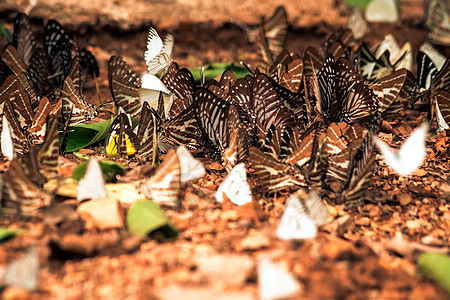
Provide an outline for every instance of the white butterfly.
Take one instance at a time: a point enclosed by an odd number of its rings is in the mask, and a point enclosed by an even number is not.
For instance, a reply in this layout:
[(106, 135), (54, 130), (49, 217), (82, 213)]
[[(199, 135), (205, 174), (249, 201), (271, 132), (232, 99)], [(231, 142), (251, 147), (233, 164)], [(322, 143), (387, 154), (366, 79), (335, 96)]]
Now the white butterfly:
[(7, 267), (4, 275), (2, 280), (0, 280), (0, 286), (20, 286), (28, 290), (35, 290), (38, 286), (39, 259), (39, 255), (38, 248), (34, 246), (26, 252), (22, 257), (10, 263)]
[(356, 8), (353, 8), (348, 19), (348, 28), (352, 30), (353, 35), (355, 39), (362, 39), (367, 31), (368, 25), (364, 18), (363, 13), (363, 11), (359, 8), (354, 7)]
[(246, 169), (244, 163), (240, 163), (235, 166), (227, 176), (219, 187), (215, 195), (218, 202), (223, 202), (224, 198), (224, 193), (230, 200), (230, 201), (237, 205), (243, 205), (252, 201), (252, 196), (250, 187), (247, 181)]
[(398, 9), (395, 0), (374, 0), (369, 3), (366, 9), (365, 13), (365, 17), (367, 21), (372, 22), (395, 22), (399, 20)]
[(181, 181), (182, 183), (202, 178), (205, 174), (205, 169), (202, 163), (198, 160), (194, 158), (184, 146), (179, 146), (176, 151), (180, 163), (181, 173)]
[(425, 122), (417, 128), (408, 138), (403, 144), (398, 152), (393, 152), (387, 144), (377, 137), (374, 137), (374, 141), (380, 150), (387, 165), (396, 172), (402, 176), (406, 176), (414, 172), (422, 163), (426, 155), (425, 148), (425, 139), (429, 126), (427, 122)]
[(161, 80), (156, 76), (148, 73), (144, 73), (141, 77), (141, 86), (139, 89), (139, 95), (141, 103), (148, 102), (149, 106), (157, 110), (158, 106), (158, 102), (161, 91), (162, 92), (164, 103), (164, 110), (166, 115), (168, 115), (171, 106), (173, 101), (173, 95), (167, 88)]
[(284, 240), (301, 240), (313, 238), (316, 236), (318, 226), (325, 224), (328, 216), (328, 211), (326, 206), (316, 192), (313, 191), (306, 195), (304, 191), (299, 191), (287, 200), (286, 207), (277, 230), (277, 237)]
[(5, 115), (4, 117), (3, 115), (2, 120), (1, 143), (1, 151), (4, 156), (9, 160), (12, 160), (15, 156), (15, 151), (13, 141), (11, 135), (11, 131), (9, 123)]
[(260, 299), (265, 300), (281, 299), (293, 297), (301, 291), (300, 285), (293, 275), (281, 267), (277, 265), (268, 258), (259, 256), (257, 269), (258, 275), (258, 287)]
[(106, 190), (106, 186), (101, 169), (100, 165), (96, 159), (91, 158), (88, 162), (86, 170), (84, 175), (79, 182), (77, 189), (77, 200), (80, 201), (87, 199), (100, 199), (105, 198), (107, 194)]
[(147, 50), (145, 53), (145, 59), (148, 69), (148, 73), (154, 75), (165, 72), (169, 67), (172, 62), (172, 53), (174, 40), (173, 35), (167, 34), (163, 43), (156, 30), (152, 27), (150, 27), (148, 35)]

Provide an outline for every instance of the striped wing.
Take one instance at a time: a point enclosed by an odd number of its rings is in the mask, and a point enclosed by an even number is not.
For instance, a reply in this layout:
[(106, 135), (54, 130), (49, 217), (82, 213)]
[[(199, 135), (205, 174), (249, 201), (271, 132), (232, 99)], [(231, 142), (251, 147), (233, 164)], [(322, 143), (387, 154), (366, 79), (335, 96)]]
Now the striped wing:
[(155, 174), (149, 179), (144, 181), (138, 188), (137, 186), (138, 191), (146, 197), (157, 203), (169, 206), (177, 206), (179, 203), (179, 196), (181, 180), (181, 169), (179, 160), (175, 150), (171, 150), (166, 156), (163, 162), (157, 170)]
[(194, 99), (195, 86), (195, 81), (193, 76), (189, 70), (184, 68), (174, 74), (173, 78), (167, 78), (167, 80), (163, 81), (168, 89), (174, 94), (174, 98), (172, 104), (169, 114), (170, 117), (176, 117), (186, 109), (193, 103)]
[(150, 27), (148, 35), (147, 48), (144, 55), (148, 70), (149, 73), (155, 75), (164, 72), (168, 69), (172, 62), (172, 55), (174, 39), (172, 35), (168, 34), (163, 42), (154, 28)]
[(64, 83), (62, 93), (62, 99), (63, 111), (71, 111), (70, 125), (74, 125), (88, 121), (94, 118), (97, 114), (97, 110), (91, 105), (86, 102), (76, 89), (73, 84), (72, 80), (69, 77), (64, 80)]
[(439, 113), (441, 114), (443, 121), (448, 125), (446, 126), (450, 126), (450, 94), (448, 91), (442, 90), (438, 90), (434, 95), (435, 98), (439, 109)]
[(38, 109), (35, 114), (32, 123), (32, 125), (29, 130), (29, 138), (32, 145), (38, 144), (42, 144), (44, 142), (44, 138), (46, 134), (47, 123), (47, 118), (52, 111), (52, 107), (50, 101), (44, 96), (40, 101)]
[(139, 89), (141, 86), (140, 78), (138, 74), (133, 71), (121, 56), (112, 56), (109, 61), (108, 75), (110, 91), (117, 107), (122, 107), (125, 112), (133, 116), (137, 115), (141, 108), (141, 103), (139, 100)]
[(124, 113), (120, 113), (116, 118), (112, 124), (109, 134), (106, 139), (106, 155), (109, 157), (114, 157), (129, 156), (133, 155), (137, 152), (139, 143), (135, 134), (132, 130), (130, 117)]
[(49, 69), (55, 86), (61, 86), (70, 70), (72, 58), (72, 51), (77, 49), (73, 40), (61, 25), (56, 20), (49, 20), (46, 25), (44, 33), (44, 44), (46, 49), (49, 62)]
[(392, 74), (377, 81), (377, 82), (369, 84), (369, 88), (371, 88), (378, 99), (378, 107), (380, 112), (384, 112), (394, 101), (402, 89), (406, 79), (407, 75), (407, 69), (400, 69)]
[(11, 163), (5, 177), (5, 191), (7, 196), (7, 200), (4, 199), (6, 207), (2, 207), (2, 212), (7, 212), (9, 207), (13, 206), (20, 207), (20, 210), (25, 214), (30, 213), (44, 206), (50, 205), (51, 201), (51, 196), (40, 190), (29, 178), (25, 173), (20, 163), (16, 158)]
[(263, 186), (267, 188), (269, 192), (276, 192), (291, 187), (307, 186), (302, 173), (291, 165), (278, 162), (270, 156), (266, 155), (259, 149), (252, 147), (249, 150), (249, 162), (252, 164), (255, 171), (254, 174)]

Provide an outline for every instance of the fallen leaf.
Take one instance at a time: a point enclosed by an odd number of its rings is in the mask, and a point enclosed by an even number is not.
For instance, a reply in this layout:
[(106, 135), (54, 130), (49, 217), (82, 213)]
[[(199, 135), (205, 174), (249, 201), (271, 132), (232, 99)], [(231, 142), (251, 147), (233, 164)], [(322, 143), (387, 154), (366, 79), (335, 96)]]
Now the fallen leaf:
[(124, 211), (119, 201), (115, 199), (106, 198), (102, 199), (87, 201), (82, 203), (78, 206), (77, 211), (79, 215), (86, 223), (86, 228), (89, 229), (96, 228), (102, 230), (112, 228), (124, 228)]

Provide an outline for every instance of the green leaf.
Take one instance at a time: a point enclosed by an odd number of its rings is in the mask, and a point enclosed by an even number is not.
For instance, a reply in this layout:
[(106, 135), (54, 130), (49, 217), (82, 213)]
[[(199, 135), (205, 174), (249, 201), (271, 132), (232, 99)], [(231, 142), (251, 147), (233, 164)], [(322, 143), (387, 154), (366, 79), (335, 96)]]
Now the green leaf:
[[(102, 140), (106, 138), (112, 123), (114, 119), (110, 119), (106, 121), (87, 124), (82, 124), (69, 127), (70, 132), (68, 136), (66, 151), (68, 153), (74, 152), (87, 147)], [(133, 129), (138, 125), (139, 121), (135, 118), (131, 118), (132, 127)]]
[(5, 27), (4, 26), (0, 26), (0, 31), (2, 35), (8, 42), (12, 42), (13, 36), (12, 32)]
[(113, 120), (111, 119), (106, 121), (88, 124), (82, 124), (69, 127), (70, 133), (68, 134), (68, 138), (66, 152), (70, 153), (86, 147), (100, 141), (105, 138), (111, 125)]
[[(248, 74), (251, 74), (246, 69), (240, 66), (235, 65), (232, 63), (213, 63), (215, 64), (205, 65), (205, 78), (207, 82), (213, 78), (220, 77), (225, 70), (229, 70), (233, 72), (238, 79), (244, 77)], [(202, 67), (198, 67), (196, 68), (189, 68), (190, 71), (194, 77), (195, 81), (201, 81), (201, 71)]]
[(346, 4), (351, 7), (356, 7), (360, 8), (364, 10), (366, 9), (368, 5), (372, 0), (345, 0)]
[(139, 236), (148, 236), (152, 238), (161, 238), (166, 239), (175, 238), (179, 233), (164, 212), (157, 203), (149, 200), (141, 201), (135, 203), (128, 212), (126, 219), (128, 230), (132, 233)]
[[(106, 182), (112, 182), (116, 180), (116, 176), (119, 175), (125, 175), (125, 171), (124, 167), (120, 164), (112, 161), (108, 161), (104, 160), (105, 161), (99, 161), (100, 166), (103, 174), (103, 176)], [(87, 161), (79, 164), (72, 174), (72, 178), (78, 181), (82, 178), (85, 173), (87, 166)]]
[(423, 253), (419, 258), (417, 268), (417, 272), (422, 275), (434, 280), (450, 294), (450, 257), (441, 254), (435, 253)]
[(6, 228), (0, 228), (0, 242), (5, 242), (13, 238), (17, 233), (17, 231), (12, 229)]

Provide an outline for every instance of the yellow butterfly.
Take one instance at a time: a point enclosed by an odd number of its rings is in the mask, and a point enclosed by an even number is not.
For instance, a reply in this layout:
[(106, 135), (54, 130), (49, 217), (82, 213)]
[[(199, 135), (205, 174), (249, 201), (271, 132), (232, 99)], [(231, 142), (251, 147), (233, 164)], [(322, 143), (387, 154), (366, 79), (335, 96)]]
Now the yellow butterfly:
[(111, 126), (110, 132), (106, 140), (106, 156), (111, 157), (131, 156), (136, 153), (138, 145), (136, 134), (132, 130), (130, 117), (124, 113), (120, 113)]

